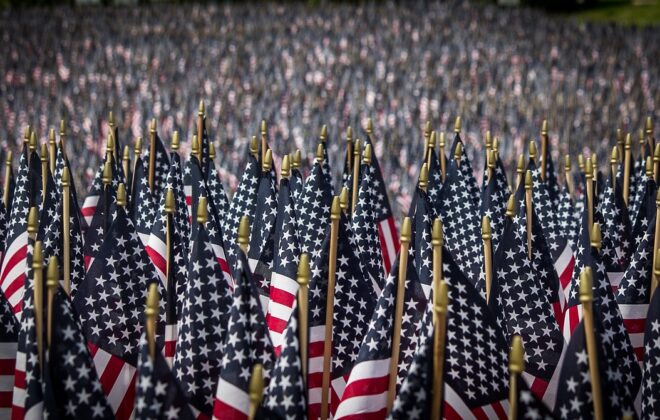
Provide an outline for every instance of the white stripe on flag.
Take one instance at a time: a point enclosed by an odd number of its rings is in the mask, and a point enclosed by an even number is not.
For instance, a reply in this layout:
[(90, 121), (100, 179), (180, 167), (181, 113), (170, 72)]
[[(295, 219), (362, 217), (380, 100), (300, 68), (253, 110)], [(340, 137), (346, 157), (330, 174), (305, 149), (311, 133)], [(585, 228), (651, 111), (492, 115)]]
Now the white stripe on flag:
[(273, 272), (271, 276), (271, 285), (292, 295), (296, 296), (299, 286), (297, 281), (287, 277), (277, 272)]
[(113, 411), (116, 413), (129, 389), (132, 380), (135, 374), (136, 370), (135, 368), (127, 363), (124, 363), (120, 371), (108, 396), (108, 401), (113, 408)]
[(226, 404), (243, 413), (247, 416), (249, 413), (249, 396), (246, 392), (225, 380), (221, 377), (219, 380), (216, 395), (216, 399)]
[(342, 401), (337, 409), (337, 412), (334, 418), (339, 419), (343, 417), (377, 412), (386, 408), (387, 398), (388, 391), (382, 392), (384, 393), (353, 397)]
[(378, 223), (382, 231), (383, 236), (385, 240), (386, 249), (388, 254), (390, 263), (392, 264), (396, 256), (396, 251), (393, 239), (394, 232), (390, 228), (389, 218), (386, 219)]
[(0, 392), (7, 392), (12, 391), (12, 390), (14, 386), (14, 375), (0, 375)]
[(445, 383), (444, 388), (444, 393), (445, 403), (451, 406), (454, 411), (459, 414), (462, 419), (475, 419), (474, 415), (470, 409), (453, 389), (449, 384)]
[(15, 343), (0, 343), (0, 359), (15, 359), (17, 356), (17, 343), (13, 342)]
[(42, 420), (43, 416), (43, 401), (42, 401), (32, 406), (25, 412), (23, 420)]

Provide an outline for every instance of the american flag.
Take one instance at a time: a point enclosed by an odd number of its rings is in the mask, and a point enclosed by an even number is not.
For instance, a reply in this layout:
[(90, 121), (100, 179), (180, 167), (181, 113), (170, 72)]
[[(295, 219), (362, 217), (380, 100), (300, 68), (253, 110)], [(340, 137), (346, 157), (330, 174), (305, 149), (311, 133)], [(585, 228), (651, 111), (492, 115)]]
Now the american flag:
[(432, 232), (432, 224), (435, 216), (427, 194), (422, 188), (416, 187), (414, 198), (415, 206), (412, 216), (412, 237), (410, 251), (410, 258), (413, 258), (415, 269), (426, 299), (430, 302), (432, 286), (432, 265), (433, 251), (431, 242)]
[(255, 213), (252, 222), (248, 256), (248, 260), (253, 277), (260, 291), (260, 300), (263, 311), (266, 313), (268, 306), (270, 284), (275, 248), (275, 241), (274, 237), (278, 203), (277, 193), (276, 178), (271, 168), (262, 168), (257, 192)]
[[(575, 334), (574, 330), (582, 318), (582, 307), (579, 301), (579, 294), (580, 280), (579, 275), (585, 267), (591, 267), (593, 274), (593, 284), (594, 304), (602, 314), (601, 326), (603, 333), (602, 339), (604, 343), (613, 354), (612, 358), (619, 360), (618, 375), (615, 381), (620, 382), (629, 395), (635, 396), (639, 388), (641, 373), (632, 345), (625, 328), (622, 316), (606, 274), (605, 266), (598, 251), (591, 247), (588, 229), (586, 227), (588, 223), (585, 211), (581, 233), (581, 240), (578, 246), (575, 270), (568, 299), (568, 306), (565, 313), (565, 320), (563, 326), (564, 338), (568, 341)], [(558, 385), (562, 387), (562, 382)]]
[[(114, 220), (74, 299), (74, 306), (82, 318), (83, 328), (103, 390), (118, 420), (131, 418), (134, 408), (136, 370), (138, 355), (138, 345), (144, 323), (144, 312), (143, 307), (149, 284), (155, 282), (159, 283), (159, 296), (164, 296), (163, 287), (153, 270), (149, 258), (141, 244), (133, 223), (122, 206), (116, 206)], [(157, 329), (158, 336), (162, 338), (165, 324), (160, 319)], [(164, 302), (159, 305), (164, 308)]]
[(275, 222), (274, 243), (273, 271), (271, 276), (268, 307), (266, 319), (276, 355), (279, 355), (283, 339), (283, 334), (294, 306), (298, 289), (297, 276), (297, 271), (300, 254), (295, 210), (289, 178), (281, 177), (277, 204), (277, 217)]
[(561, 189), (557, 181), (557, 176), (554, 167), (552, 156), (552, 145), (550, 140), (548, 137), (546, 144), (546, 152), (545, 159), (540, 159), (544, 162), (540, 162), (545, 166), (545, 176), (544, 183), (549, 196), (550, 201), (557, 209), (561, 194)]
[(140, 420), (160, 419), (175, 420), (187, 420), (196, 418), (188, 405), (188, 401), (182, 388), (162, 354), (157, 351), (154, 358), (151, 357), (145, 336), (143, 335), (139, 343), (139, 355), (137, 368), (136, 391), (135, 419)]
[(660, 386), (660, 295), (657, 291), (653, 294), (649, 308), (648, 315), (644, 337), (644, 344), (645, 348), (643, 377), (641, 387), (642, 402), (641, 409), (641, 418), (648, 419), (657, 418), (660, 414)]
[(264, 390), (263, 402), (256, 415), (256, 419), (276, 419), (299, 420), (307, 419), (307, 408), (300, 350), (297, 307), (294, 301), (293, 311), (282, 337), (281, 353), (274, 363), (268, 388)]
[(372, 178), (375, 174), (374, 168), (368, 164), (363, 164), (361, 170), (362, 175), (358, 192), (356, 204), (351, 223), (352, 233), (351, 242), (359, 258), (364, 271), (377, 294), (380, 294), (385, 280), (386, 274), (379, 236), (378, 223), (376, 219), (377, 210), (375, 207), (377, 190), (375, 190)]
[(564, 339), (556, 321), (553, 307), (543, 283), (538, 281), (541, 277), (540, 270), (544, 268), (538, 264), (537, 260), (528, 258), (527, 245), (526, 218), (524, 214), (505, 218), (501, 243), (493, 259), (494, 263), (493, 269), (494, 273), (489, 305), (508, 341), (515, 335), (520, 335), (527, 352), (525, 363), (526, 367), (522, 377), (529, 383), (531, 390), (539, 399), (543, 399), (548, 391), (550, 401), (554, 401), (556, 381), (552, 381), (558, 366), (564, 345)]
[(96, 213), (96, 209), (99, 201), (103, 193), (104, 186), (102, 181), (105, 162), (104, 160), (95, 174), (87, 194), (84, 200), (81, 210), (81, 215), (83, 216), (85, 223), (85, 227), (91, 226), (93, 218)]
[(651, 221), (654, 217), (656, 212), (656, 205), (655, 203), (657, 187), (653, 177), (649, 177), (644, 174), (644, 177), (641, 179), (635, 202), (636, 204), (636, 209), (631, 210), (628, 214), (635, 218), (632, 219), (633, 233), (645, 230), (645, 225)]
[[(9, 218), (9, 211), (5, 207), (2, 200), (0, 200), (0, 261), (1, 263), (4, 252), (5, 242), (7, 230), (7, 222)], [(0, 287), (0, 291), (2, 290)]]
[[(442, 188), (443, 183), (442, 180), (442, 174), (440, 164), (435, 149), (430, 150), (431, 159), (430, 160), (430, 164), (428, 167), (428, 180), (427, 191), (429, 198), (430, 202), (435, 205), (439, 204), (440, 191)], [(434, 212), (438, 215), (438, 208), (434, 207)]]
[(231, 278), (226, 277), (217, 261), (209, 234), (205, 227), (200, 224), (192, 249), (185, 283), (181, 291), (182, 309), (173, 367), (173, 371), (181, 383), (195, 414), (208, 418), (212, 416), (214, 394), (222, 358), (222, 349), (227, 333), (226, 327), (232, 302), (232, 289)]
[[(329, 413), (334, 413), (343, 394), (350, 373), (357, 359), (361, 344), (369, 327), (369, 321), (375, 307), (377, 296), (371, 282), (367, 282), (359, 260), (350, 242), (350, 233), (347, 219), (343, 214), (339, 222), (334, 298), (333, 303), (333, 314), (329, 401)], [(320, 414), (321, 408), (325, 333), (328, 326), (325, 324), (328, 286), (330, 235), (327, 235), (322, 246), (320, 257), (314, 261), (309, 289), (309, 323), (310, 329), (308, 351), (309, 362), (308, 381), (308, 412), (310, 417), (315, 418)]]
[(303, 253), (309, 253), (313, 262), (320, 254), (320, 250), (328, 228), (330, 220), (330, 208), (332, 200), (332, 187), (328, 184), (323, 172), (322, 165), (315, 161), (309, 175), (305, 180), (302, 192), (296, 202), (296, 208), (301, 251)]
[[(634, 226), (640, 206), (640, 195), (643, 195), (648, 180), (646, 175), (645, 166), (645, 159), (641, 157), (635, 161), (633, 169), (630, 174), (630, 178), (628, 202), (628, 208), (631, 221)], [(623, 165), (621, 165), (621, 171), (623, 172)], [(620, 175), (623, 177), (623, 173)], [(621, 184), (623, 185), (623, 180)]]
[(140, 157), (136, 157), (136, 162), (133, 183), (133, 188), (131, 191), (130, 209), (129, 214), (134, 224), (140, 240), (143, 247), (147, 247), (152, 227), (153, 221), (155, 219), (157, 210), (155, 198), (162, 195), (157, 195), (150, 189), (148, 181), (148, 173), (146, 167), (148, 156), (143, 162)]
[(290, 181), (291, 186), (290, 187), (292, 196), (295, 204), (296, 203), (303, 189), (303, 185), (304, 183), (302, 174), (300, 170), (296, 167), (291, 166), (291, 170)]
[[(158, 134), (154, 133), (155, 145), (154, 172), (153, 186), (149, 188), (152, 194), (154, 199), (158, 199), (163, 195), (170, 164), (169, 154), (167, 152)], [(151, 147), (147, 147), (145, 152), (143, 161), (144, 161), (145, 174), (144, 179), (148, 182), (149, 167), (151, 163), (150, 155), (151, 151)], [(134, 181), (132, 185), (136, 185)]]
[(205, 181), (210, 194), (209, 199), (217, 216), (223, 218), (229, 213), (229, 202), (221, 180), (215, 165), (214, 160), (209, 159), (206, 164), (206, 170), (204, 171)]
[(555, 418), (552, 413), (541, 400), (537, 398), (524, 381), (519, 381), (518, 385), (517, 410), (518, 418), (534, 420), (552, 420)]
[(260, 295), (256, 285), (252, 279), (246, 256), (239, 249), (238, 253), (236, 282), (227, 330), (226, 339), (222, 349), (223, 355), (214, 403), (213, 414), (213, 419), (247, 419), (249, 410), (249, 402), (248, 387), (254, 365), (259, 363), (263, 366), (264, 386), (268, 387), (269, 378), (275, 357), (266, 324), (265, 317), (258, 299)]
[(575, 249), (576, 245), (575, 239), (578, 234), (580, 223), (580, 218), (575, 216), (581, 213), (576, 212), (575, 205), (568, 190), (568, 187), (564, 186), (560, 193), (557, 211), (557, 222), (561, 230), (561, 234), (565, 237), (571, 249)]
[(20, 317), (21, 328), (19, 332), (14, 375), (14, 388), (12, 404), (12, 419), (41, 419), (42, 415), (44, 398), (43, 394), (41, 376), (42, 369), (39, 357), (37, 339), (36, 321), (34, 307), (34, 282), (32, 264), (33, 244), (31, 240), (27, 247), (26, 261), (28, 264), (26, 268), (23, 301), (23, 310)]
[(488, 181), (487, 174), (484, 175), (484, 185), (481, 197), (481, 216), (489, 216), (492, 234), (491, 238), (493, 250), (497, 250), (500, 240), (500, 236), (503, 230), (506, 207), (509, 194), (509, 188), (507, 179), (501, 161), (498, 156), (493, 172), (492, 178)]
[(14, 379), (14, 372), (16, 364), (17, 352), (17, 347), (20, 325), (13, 313), (12, 307), (4, 294), (0, 290), (0, 418), (10, 418)]
[(614, 292), (625, 326), (638, 361), (642, 363), (644, 356), (644, 334), (653, 272), (652, 268), (654, 247), (655, 217), (651, 220), (640, 223), (639, 227), (647, 229), (635, 233), (634, 242), (638, 246), (628, 263), (618, 288)]
[[(557, 403), (555, 407), (555, 416), (562, 419), (593, 418), (592, 383), (589, 367), (584, 321), (582, 319), (576, 328), (568, 343), (566, 353), (563, 360), (559, 382)], [(617, 359), (608, 343), (607, 332), (603, 325), (605, 314), (600, 311), (599, 305), (595, 300), (593, 304), (594, 322), (593, 330), (587, 332), (594, 334), (597, 349), (598, 369), (600, 373), (600, 385), (604, 412), (608, 418), (622, 418), (624, 413), (632, 414), (632, 397), (626, 388), (621, 386), (621, 381), (615, 377), (622, 374), (621, 369), (622, 360)]]
[[(335, 414), (336, 419), (358, 415), (367, 415), (382, 418), (386, 413), (386, 408), (392, 351), (392, 341), (398, 278), (399, 258), (397, 258), (386, 281), (382, 292), (377, 302), (358, 352), (352, 370), (344, 388), (341, 400)], [(415, 258), (409, 258), (406, 270), (406, 277), (404, 293), (404, 315), (402, 320), (401, 337), (399, 352), (399, 364), (397, 368), (397, 389), (402, 383), (417, 347), (418, 336), (423, 320), (423, 315), (427, 307), (427, 302), (413, 262)], [(311, 331), (310, 338), (315, 334)], [(310, 286), (310, 297), (312, 292)]]
[[(255, 214), (257, 190), (259, 183), (261, 168), (257, 159), (248, 148), (246, 165), (242, 174), (241, 180), (229, 206), (229, 213), (223, 218), (224, 222), (222, 227), (223, 231), (227, 237), (232, 239), (237, 237), (240, 218), (245, 215), (249, 217), (251, 224)], [(232, 261), (236, 258), (233, 247), (227, 250)], [(188, 165), (185, 172), (189, 172)]]
[(52, 388), (45, 393), (51, 392), (55, 399), (56, 405), (44, 407), (44, 419), (48, 410), (49, 417), (62, 418), (113, 418), (113, 412), (103, 391), (79, 321), (79, 316), (75, 311), (69, 298), (60, 286), (54, 296), (52, 306), (52, 340), (46, 354), (47, 355), (50, 380), (47, 385)]
[[(456, 133), (451, 148), (451, 156), (454, 157), (459, 143), (461, 144), (461, 155), (459, 172), (463, 174), (466, 184), (467, 192), (473, 203), (475, 203), (477, 208), (480, 208), (480, 191), (477, 184), (469, 157), (468, 157), (466, 148), (460, 137), (460, 133)], [(455, 164), (455, 158), (450, 160)]]
[[(14, 192), (15, 190), (15, 182), (16, 182), (11, 160), (5, 162), (6, 167), (9, 171), (8, 199), (7, 205), (5, 207), (6, 217), (8, 218), (12, 208)], [(4, 183), (2, 188), (4, 189)], [(4, 201), (3, 204), (4, 207)], [(3, 173), (4, 175), (4, 170)]]
[(321, 141), (323, 145), (323, 160), (322, 164), (323, 174), (326, 182), (330, 187), (331, 195), (334, 195), (333, 179), (332, 174), (332, 170), (330, 165), (328, 152), (327, 143), (324, 138)]
[(12, 207), (6, 232), (5, 253), (2, 263), (2, 268), (0, 276), (0, 284), (3, 292), (17, 317), (19, 317), (22, 310), (23, 297), (26, 279), (28, 238), (27, 227), (27, 217), (30, 204), (28, 178), (27, 152), (25, 149), (20, 157)]
[(103, 191), (97, 204), (96, 210), (91, 222), (88, 226), (84, 234), (83, 246), (83, 250), (85, 269), (89, 270), (100, 249), (108, 230), (113, 222), (116, 214), (116, 200), (114, 180), (112, 184), (108, 187), (107, 191)]
[(375, 200), (374, 206), (375, 210), (375, 218), (378, 224), (379, 236), (385, 269), (385, 272), (389, 272), (393, 264), (395, 258), (399, 251), (399, 238), (394, 218), (387, 193), (387, 189), (378, 160), (375, 149), (369, 136), (364, 144), (372, 144), (371, 168), (373, 168), (372, 187), (375, 192), (374, 196)]

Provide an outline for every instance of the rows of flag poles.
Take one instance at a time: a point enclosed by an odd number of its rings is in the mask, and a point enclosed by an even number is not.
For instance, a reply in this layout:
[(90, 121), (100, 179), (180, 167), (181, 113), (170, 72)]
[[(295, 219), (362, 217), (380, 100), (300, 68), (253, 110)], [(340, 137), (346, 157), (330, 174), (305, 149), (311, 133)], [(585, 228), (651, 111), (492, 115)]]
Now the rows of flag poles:
[(28, 126), (15, 173), (10, 152), (5, 167), (0, 216), (0, 418), (234, 419), (471, 418), (657, 418), (660, 414), (660, 293), (654, 293), (660, 280), (660, 191), (660, 144), (654, 141), (652, 122), (649, 118), (636, 143), (619, 131), (606, 172), (595, 156), (578, 156), (579, 171), (572, 170), (570, 156), (565, 156), (563, 175), (554, 169), (546, 121), (541, 126), (540, 147), (532, 140), (510, 178), (499, 156), (500, 140), (487, 133), (483, 185), (479, 186), (461, 138), (461, 120), (456, 120), (452, 145), (427, 123), (423, 131), (424, 153), (414, 194), (398, 233), (374, 146), (378, 141), (370, 122), (357, 138), (347, 129), (343, 175), (338, 186), (333, 183), (327, 149), (328, 129), (323, 126), (311, 167), (305, 168), (299, 150), (281, 156), (278, 172), (264, 121), (249, 146), (241, 182), (230, 200), (215, 165), (215, 147), (206, 130), (204, 104), (200, 103), (190, 156), (181, 158), (179, 133), (173, 133), (168, 153), (152, 120), (148, 137), (123, 146), (112, 114), (104, 159), (81, 206), (66, 155), (66, 123), (42, 145)]

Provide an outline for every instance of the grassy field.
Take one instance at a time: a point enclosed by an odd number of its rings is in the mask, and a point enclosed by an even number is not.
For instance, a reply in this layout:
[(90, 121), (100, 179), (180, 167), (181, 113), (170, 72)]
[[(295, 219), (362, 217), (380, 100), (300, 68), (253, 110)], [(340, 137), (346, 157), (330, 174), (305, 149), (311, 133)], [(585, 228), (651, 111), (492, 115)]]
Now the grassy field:
[(571, 12), (569, 15), (574, 17), (579, 20), (607, 22), (615, 22), (628, 25), (637, 25), (641, 26), (654, 25), (660, 25), (660, 0), (647, 0), (640, 2), (625, 0), (605, 0), (599, 2), (597, 5)]

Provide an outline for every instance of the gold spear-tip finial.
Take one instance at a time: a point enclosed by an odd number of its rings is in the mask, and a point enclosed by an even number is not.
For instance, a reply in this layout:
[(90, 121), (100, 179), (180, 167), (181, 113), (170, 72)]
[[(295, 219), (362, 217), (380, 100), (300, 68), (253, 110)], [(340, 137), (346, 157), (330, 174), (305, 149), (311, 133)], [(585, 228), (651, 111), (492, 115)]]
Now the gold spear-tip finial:
[(260, 404), (263, 396), (264, 385), (263, 372), (263, 367), (260, 363), (256, 363), (252, 368), (252, 373), (249, 384), (249, 398), (251, 406), (256, 407)]
[(32, 268), (34, 271), (43, 269), (43, 260), (42, 245), (41, 241), (36, 241), (33, 248), (32, 264)]
[(36, 134), (33, 130), (30, 134), (29, 143), (29, 148), (30, 152), (36, 151), (37, 149), (37, 143)]
[(174, 151), (178, 151), (180, 146), (180, 143), (179, 132), (174, 130), (171, 143), (171, 149)]
[(260, 134), (264, 137), (266, 136), (267, 132), (267, 124), (265, 120), (262, 120), (260, 126)]
[(149, 126), (150, 133), (155, 133), (156, 131), (156, 119), (154, 118), (153, 117), (150, 123), (150, 128)]
[(113, 111), (109, 111), (108, 122), (109, 127), (112, 129), (114, 129), (116, 123)]
[(455, 118), (454, 131), (456, 133), (460, 133), (460, 132), (462, 128), (461, 117), (459, 116)]
[(525, 368), (524, 351), (522, 340), (519, 334), (513, 335), (512, 342), (509, 357), (509, 371), (513, 374), (519, 374), (523, 372)]
[(104, 165), (102, 177), (102, 181), (105, 186), (109, 186), (111, 184), (112, 180), (112, 169), (111, 165), (110, 160), (106, 158)]
[(65, 165), (62, 171), (61, 179), (61, 183), (62, 187), (67, 187), (71, 184), (69, 184), (70, 180), (70, 176), (68, 167)]
[(111, 130), (108, 133), (106, 145), (106, 153), (108, 152), (112, 153), (114, 150), (114, 136)]
[(654, 168), (653, 157), (649, 156), (647, 156), (645, 165), (646, 173), (647, 177), (653, 177), (653, 170)]
[(205, 104), (203, 100), (200, 100), (198, 108), (198, 116), (204, 116), (205, 112)]
[(445, 132), (441, 132), (439, 136), (438, 145), (439, 147), (444, 148), (446, 144), (446, 134)]
[(207, 198), (203, 196), (201, 196), (198, 201), (197, 212), (196, 219), (199, 224), (205, 225), (208, 219), (208, 207)]
[(428, 185), (428, 167), (426, 163), (423, 163), (421, 168), (420, 171), (418, 183), (419, 188), (425, 191)]
[(430, 137), (431, 133), (431, 126), (430, 121), (427, 120), (425, 123), (423, 133), (424, 137), (427, 139)]
[(542, 135), (547, 135), (548, 133), (548, 122), (545, 118), (542, 123), (541, 134)]
[(48, 147), (46, 143), (42, 143), (41, 145), (40, 152), (40, 159), (42, 163), (47, 162), (49, 157), (48, 156)]
[(141, 137), (137, 137), (134, 146), (134, 151), (136, 158), (140, 156), (142, 152), (142, 139)]
[(55, 130), (54, 128), (50, 128), (49, 131), (48, 139), (48, 143), (53, 146), (55, 146), (56, 142), (56, 137)]
[(321, 129), (320, 135), (319, 138), (321, 142), (325, 142), (327, 139), (327, 125), (324, 124)]
[(348, 208), (348, 198), (349, 192), (348, 187), (344, 186), (341, 190), (339, 197), (340, 197), (340, 206), (343, 211), (346, 211)]
[(9, 166), (12, 164), (13, 156), (13, 152), (10, 150), (7, 151), (7, 152), (5, 164), (8, 166)]
[(616, 142), (619, 146), (623, 147), (624, 143), (624, 138), (623, 131), (619, 128), (617, 128), (616, 131)]
[(175, 200), (173, 188), (169, 187), (166, 189), (165, 202), (164, 209), (166, 213), (171, 214), (173, 214), (175, 210)]
[(249, 219), (247, 215), (243, 215), (240, 220), (237, 241), (240, 247), (247, 253), (247, 248), (249, 244), (250, 230)]
[(532, 161), (536, 162), (537, 154), (537, 146), (535, 141), (534, 140), (530, 140), (529, 145), (529, 156)]
[(149, 284), (147, 296), (146, 306), (145, 310), (145, 314), (147, 318), (152, 318), (158, 316), (159, 300), (159, 295), (156, 281)]
[(617, 164), (618, 162), (618, 148), (617, 146), (613, 146), (611, 154), (610, 163), (612, 165)]
[(285, 154), (282, 160), (280, 171), (280, 174), (282, 178), (288, 178), (290, 175), (290, 162), (289, 155)]
[(258, 141), (256, 137), (257, 136), (252, 136), (250, 143), (250, 152), (256, 159), (258, 156), (259, 147), (258, 145)]
[(367, 165), (371, 165), (372, 159), (372, 148), (371, 144), (367, 143), (365, 146), (363, 153), (363, 158), (362, 163)]
[(360, 139), (356, 139), (354, 142), (353, 153), (354, 158), (361, 155), (361, 141)]
[(301, 162), (301, 153), (300, 149), (296, 149), (295, 153), (294, 151), (293, 157), (292, 168), (300, 168)]
[(47, 280), (46, 285), (48, 289), (55, 289), (59, 282), (59, 269), (57, 261), (57, 257), (51, 256), (49, 259), (47, 267)]
[(308, 285), (311, 277), (310, 264), (309, 253), (301, 253), (300, 256), (297, 273), (297, 281), (299, 286), (303, 287)]
[(353, 143), (353, 131), (351, 126), (348, 126), (347, 129), (346, 134), (346, 138), (347, 142)]
[(123, 150), (122, 157), (122, 161), (126, 161), (126, 162), (130, 161), (130, 149), (128, 145), (125, 145)]
[(520, 154), (518, 160), (516, 170), (517, 174), (523, 174), (525, 170), (525, 158), (523, 154)]
[(267, 172), (271, 170), (272, 166), (272, 150), (268, 149), (264, 157), (262, 164), (262, 170), (263, 172)]
[(485, 136), (485, 145), (486, 151), (490, 150), (492, 147), (492, 138), (491, 131), (489, 130), (487, 130)]
[(656, 163), (660, 162), (660, 142), (659, 142), (655, 144), (653, 158), (654, 163)]
[(495, 169), (496, 157), (496, 151), (493, 149), (489, 149), (491, 150), (487, 150), (486, 157), (487, 163), (487, 167), (491, 169)]
[(66, 129), (65, 120), (63, 119), (61, 119), (60, 124), (60, 129), (59, 133), (60, 137), (64, 137), (66, 133)]
[(497, 157), (497, 153), (499, 153), (499, 143), (500, 145), (499, 137), (494, 137), (493, 140), (491, 147), (495, 153)]
[(593, 224), (591, 231), (590, 239), (590, 243), (591, 247), (598, 249), (600, 249), (602, 244), (602, 240), (600, 224), (596, 222), (596, 223)]
[(117, 190), (117, 205), (118, 205), (125, 208), (127, 204), (127, 198), (126, 189), (124, 183), (119, 183)]
[(31, 234), (36, 234), (38, 231), (38, 212), (37, 207), (31, 207), (29, 210), (28, 217), (27, 222), (28, 220), (27, 230), (28, 234), (33, 235)]
[(367, 125), (366, 130), (368, 135), (371, 136), (373, 133), (373, 122), (371, 117), (370, 116), (367, 120)]
[(648, 137), (652, 136), (654, 127), (653, 126), (653, 122), (651, 116), (647, 116), (645, 124), (645, 130)]
[(515, 216), (516, 204), (515, 195), (511, 193), (507, 202), (506, 213), (505, 215), (508, 217), (513, 217)]
[(585, 162), (584, 157), (582, 154), (578, 154), (577, 156), (578, 160), (578, 166), (580, 171), (585, 172)]
[(192, 138), (191, 149), (191, 155), (195, 156), (198, 154), (199, 150), (199, 142), (198, 138), (196, 134), (194, 134)]
[(593, 276), (591, 267), (587, 266), (582, 271), (580, 274), (579, 297), (581, 303), (588, 303), (593, 301)]
[(625, 139), (624, 148), (627, 150), (631, 149), (632, 145), (632, 138), (631, 133), (627, 133)]
[(324, 143), (320, 141), (317, 145), (315, 160), (320, 166), (323, 162), (324, 158)]
[(490, 240), (492, 237), (492, 233), (491, 229), (490, 218), (486, 215), (485, 214), (482, 218), (482, 239), (485, 240)]
[(586, 179), (590, 179), (593, 178), (593, 163), (591, 157), (589, 157), (586, 159), (585, 166), (585, 170), (584, 170)]
[(459, 141), (456, 145), (454, 156), (455, 161), (458, 163), (459, 163), (462, 157), (463, 147), (462, 143), (460, 142)]
[(432, 246), (443, 246), (444, 244), (443, 226), (440, 218), (435, 218), (432, 227)]
[(437, 137), (437, 133), (434, 131), (432, 131), (429, 137), (428, 148), (431, 150), (435, 149)]
[(23, 134), (24, 143), (29, 143), (30, 136), (31, 132), (31, 126), (28, 124), (25, 128)]
[(533, 187), (533, 182), (532, 171), (530, 170), (526, 170), (525, 175), (525, 190), (531, 190)]
[(210, 160), (213, 161), (215, 158), (216, 157), (215, 146), (213, 142), (209, 142), (208, 145), (208, 155)]
[(564, 158), (564, 168), (565, 172), (570, 172), (571, 170), (571, 159), (569, 154), (566, 154)]
[(640, 129), (638, 133), (638, 142), (639, 140), (640, 147), (644, 147), (646, 142), (645, 134), (644, 129)]
[(403, 243), (409, 243), (411, 240), (411, 230), (412, 230), (410, 217), (405, 217), (402, 224), (400, 242)]
[(340, 219), (341, 215), (341, 211), (340, 198), (339, 196), (334, 196), (333, 199), (331, 207), (331, 220), (336, 220)]

